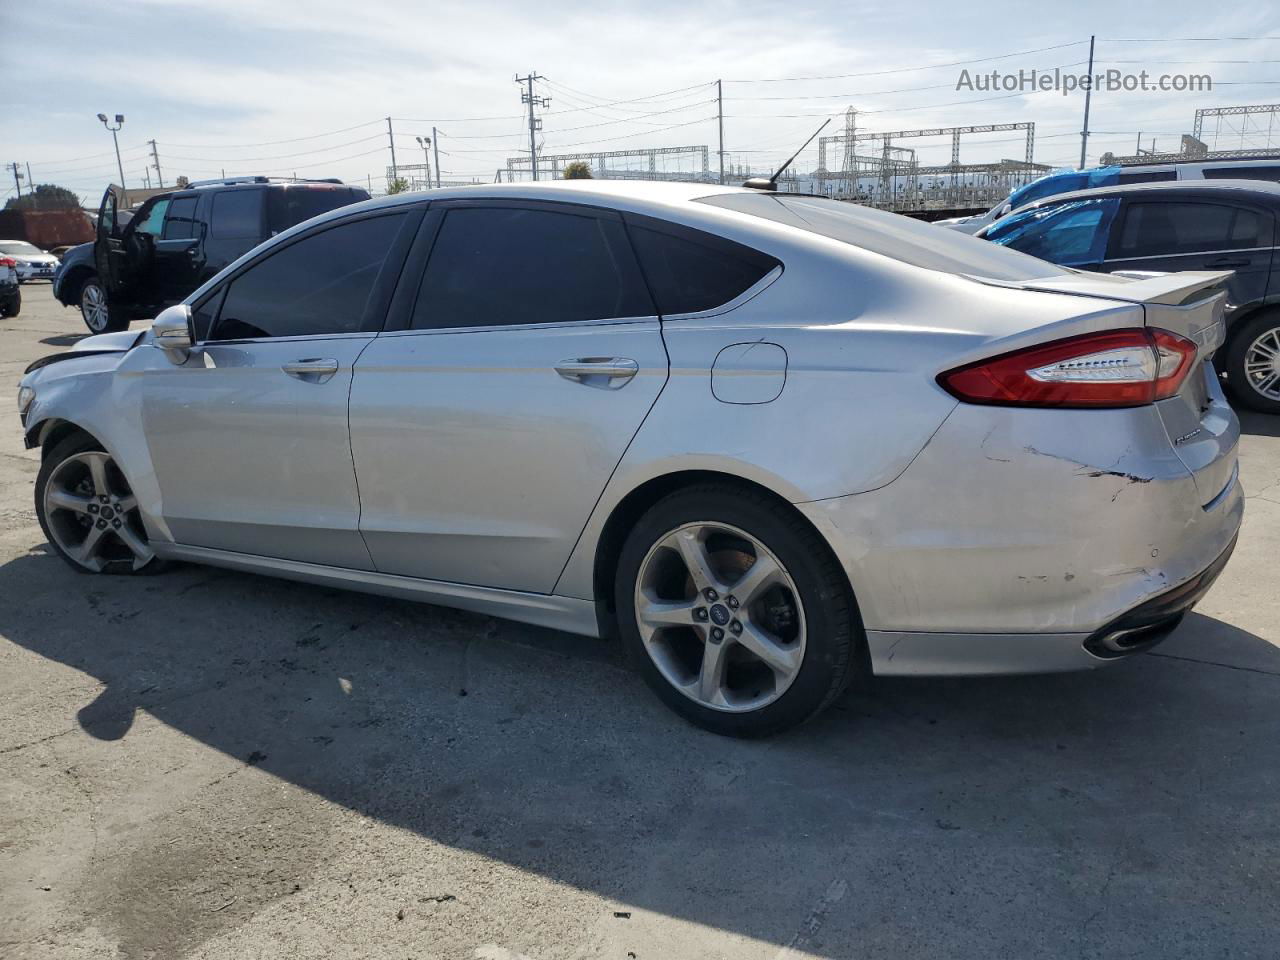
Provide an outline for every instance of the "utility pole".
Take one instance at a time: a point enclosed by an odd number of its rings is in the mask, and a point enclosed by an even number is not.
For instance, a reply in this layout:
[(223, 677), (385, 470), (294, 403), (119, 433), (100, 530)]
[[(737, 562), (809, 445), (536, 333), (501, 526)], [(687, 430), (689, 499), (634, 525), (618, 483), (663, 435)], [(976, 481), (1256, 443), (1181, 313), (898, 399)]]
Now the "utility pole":
[(22, 197), (21, 188), (21, 174), (19, 171), (19, 164), (16, 162), (12, 162), (11, 167), (15, 181), (18, 199)]
[[(398, 180), (398, 170), (396, 160), (394, 141), (394, 135), (392, 127), (392, 120), (388, 115), (387, 121), (390, 149), (392, 172), (392, 180)], [(390, 187), (390, 182), (387, 186)]]
[(29, 161), (26, 162), (27, 180), (30, 191), (34, 192), (35, 186), (30, 168)]
[(723, 114), (722, 80), (718, 79), (716, 82), (717, 86), (717, 103), (718, 117), (719, 147), (718, 151), (719, 159), (719, 182), (722, 186), (725, 182), (724, 167), (724, 147)]
[(534, 110), (535, 106), (546, 107), (551, 101), (550, 97), (535, 96), (533, 85), (536, 80), (545, 79), (534, 72), (524, 77), (515, 76), (515, 82), (527, 84), (527, 91), (522, 91), (521, 98), (522, 104), (528, 104), (528, 118), (532, 179), (537, 182), (538, 176), (536, 134), (541, 128), (541, 121), (535, 118)]
[(149, 173), (149, 166), (144, 169), (144, 188), (150, 191), (151, 187)]
[(153, 139), (149, 141), (153, 159), (153, 166), (157, 173), (157, 179), (159, 187), (163, 189), (164, 185), (157, 148), (156, 141)]
[(1081, 147), (1081, 151), (1079, 169), (1084, 170), (1086, 163), (1087, 142), (1089, 134), (1089, 118), (1093, 78), (1094, 50), (1096, 37), (1091, 35), (1089, 52), (1086, 91)]
[(441, 183), (440, 174), (441, 174), (438, 149), (438, 134), (436, 129), (433, 125), (431, 139), (433, 151), (435, 159), (435, 165), (436, 187), (441, 187)]

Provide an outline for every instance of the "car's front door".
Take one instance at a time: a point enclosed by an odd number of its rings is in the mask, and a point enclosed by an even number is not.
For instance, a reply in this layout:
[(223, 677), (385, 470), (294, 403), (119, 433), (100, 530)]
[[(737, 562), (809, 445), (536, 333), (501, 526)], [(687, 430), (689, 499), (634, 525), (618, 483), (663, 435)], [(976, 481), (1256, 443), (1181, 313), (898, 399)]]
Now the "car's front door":
[(112, 299), (120, 298), (126, 293), (129, 283), (128, 259), (123, 239), (123, 227), (118, 206), (118, 198), (114, 190), (109, 188), (104, 194), (99, 208), (94, 249), (95, 266), (103, 288)]
[(1228, 282), (1228, 308), (1258, 300), (1266, 294), (1273, 256), (1274, 214), (1262, 208), (1238, 203), (1191, 200), (1164, 201), (1128, 199), (1115, 223), (1103, 268), (1106, 272), (1142, 270), (1147, 271), (1234, 270)]
[(160, 514), (174, 540), (179, 544), (368, 570), (371, 564), (358, 530), (359, 502), (348, 434), (347, 407), (353, 366), (382, 324), (390, 294), (420, 212), (399, 210), (329, 225), (272, 250), (234, 274), (195, 307), (193, 323), (198, 344), (182, 366), (155, 366), (141, 377), (143, 427), (161, 497)]
[(357, 360), (351, 399), (351, 438), (362, 504), (361, 530), (379, 572), (534, 592), (550, 592), (601, 492), (667, 380), (668, 364), (659, 322), (619, 217), (613, 212), (577, 205), (523, 202), (450, 201), (433, 203), (405, 269), (390, 323), (404, 329), (382, 333)]

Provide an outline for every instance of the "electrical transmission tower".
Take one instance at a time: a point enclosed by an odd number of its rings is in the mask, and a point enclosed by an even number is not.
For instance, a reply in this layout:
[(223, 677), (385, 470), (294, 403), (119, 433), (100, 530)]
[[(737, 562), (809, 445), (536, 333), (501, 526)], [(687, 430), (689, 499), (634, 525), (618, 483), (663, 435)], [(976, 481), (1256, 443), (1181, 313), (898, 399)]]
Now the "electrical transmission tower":
[(546, 79), (532, 71), (528, 76), (514, 78), (516, 83), (526, 85), (526, 89), (521, 92), (521, 102), (528, 105), (528, 120), (530, 144), (530, 153), (532, 177), (534, 181), (538, 181), (538, 170), (536, 136), (541, 129), (541, 120), (535, 117), (535, 107), (547, 107), (551, 101), (550, 97), (535, 95), (533, 85), (536, 80)]

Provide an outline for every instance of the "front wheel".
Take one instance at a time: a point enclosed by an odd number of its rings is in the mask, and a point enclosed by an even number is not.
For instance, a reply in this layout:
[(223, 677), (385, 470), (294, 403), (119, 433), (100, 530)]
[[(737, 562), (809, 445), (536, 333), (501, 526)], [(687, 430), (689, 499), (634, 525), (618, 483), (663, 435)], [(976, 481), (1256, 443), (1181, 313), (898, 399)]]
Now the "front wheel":
[(133, 574), (157, 570), (160, 564), (149, 545), (135, 497), (114, 459), (94, 439), (81, 435), (68, 438), (50, 451), (43, 461), (36, 480), (35, 505), (41, 528), (59, 556), (80, 573)]
[(86, 279), (82, 284), (79, 296), (79, 305), (83, 320), (90, 331), (95, 334), (125, 330), (128, 326), (128, 320), (122, 316), (121, 312), (109, 304), (105, 289), (95, 274)]
[(863, 633), (847, 581), (826, 543), (809, 526), (759, 492), (710, 483), (670, 494), (647, 511), (629, 534), (620, 557), (614, 592), (620, 631), (645, 680), (667, 705), (691, 722), (719, 734), (743, 737), (767, 736), (810, 719), (835, 700), (849, 682)]

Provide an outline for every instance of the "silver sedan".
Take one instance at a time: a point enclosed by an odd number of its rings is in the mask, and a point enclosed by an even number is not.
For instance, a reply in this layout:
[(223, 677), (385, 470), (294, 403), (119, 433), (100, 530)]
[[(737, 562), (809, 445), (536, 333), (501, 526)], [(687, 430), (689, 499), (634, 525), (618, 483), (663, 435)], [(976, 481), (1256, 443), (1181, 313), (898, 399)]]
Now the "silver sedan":
[(890, 214), (823, 199), (703, 185), (580, 181), (450, 189), (369, 201), (308, 221), (254, 249), (144, 331), (99, 335), (33, 365), (19, 387), (26, 443), (44, 451), (34, 500), (55, 551), (80, 572), (140, 575), (176, 559), (443, 604), (591, 635), (618, 637), (658, 696), (687, 719), (720, 733), (758, 737), (804, 721), (830, 704), (857, 674), (1005, 674), (1098, 667), (1161, 640), (1211, 584), (1230, 555), (1244, 508), (1236, 468), (1238, 425), (1209, 366), (1223, 336), (1223, 274), (1186, 273), (1136, 278), (1079, 274), (980, 240)]

